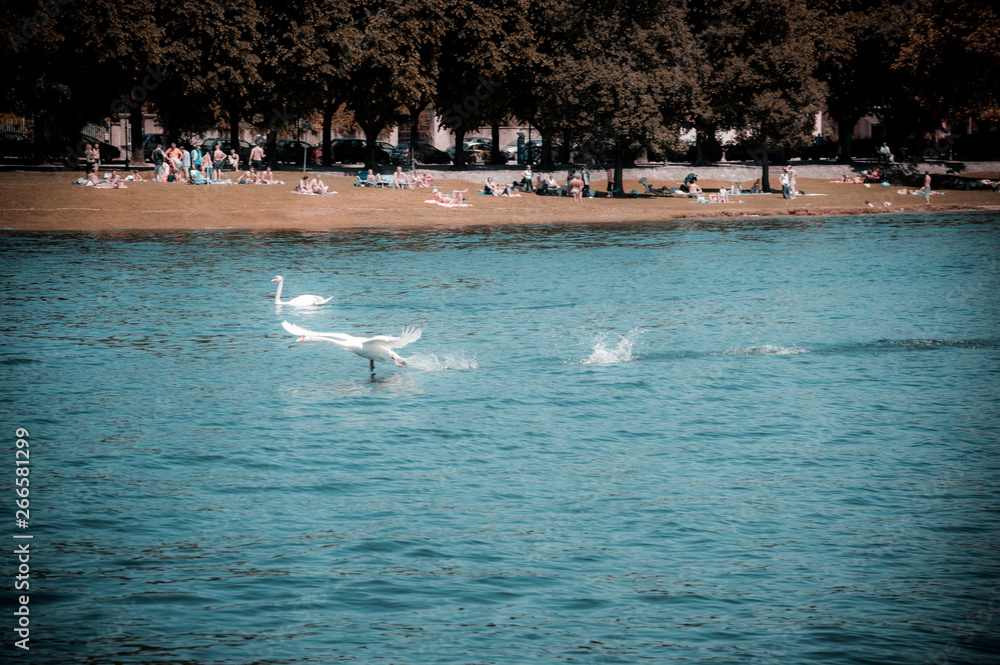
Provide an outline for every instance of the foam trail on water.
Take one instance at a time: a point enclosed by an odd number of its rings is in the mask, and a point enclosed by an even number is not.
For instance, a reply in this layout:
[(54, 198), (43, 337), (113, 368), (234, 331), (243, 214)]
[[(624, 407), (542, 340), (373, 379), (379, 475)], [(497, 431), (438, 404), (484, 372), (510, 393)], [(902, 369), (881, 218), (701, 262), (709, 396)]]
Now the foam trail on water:
[(643, 330), (637, 328), (630, 331), (626, 334), (619, 337), (616, 345), (609, 346), (606, 334), (602, 333), (595, 338), (593, 349), (589, 357), (581, 362), (582, 364), (593, 365), (611, 365), (626, 362), (637, 359), (638, 355), (633, 355), (632, 350), (634, 343)]
[(418, 354), (407, 357), (407, 365), (412, 368), (427, 371), (435, 371), (461, 369), (478, 369), (478, 362), (474, 356), (470, 356), (463, 351), (445, 353), (441, 355), (435, 354)]
[(754, 346), (743, 348), (736, 348), (725, 351), (722, 355), (768, 356), (798, 355), (808, 353), (810, 349), (799, 347), (784, 347), (776, 345), (766, 344), (768, 345)]

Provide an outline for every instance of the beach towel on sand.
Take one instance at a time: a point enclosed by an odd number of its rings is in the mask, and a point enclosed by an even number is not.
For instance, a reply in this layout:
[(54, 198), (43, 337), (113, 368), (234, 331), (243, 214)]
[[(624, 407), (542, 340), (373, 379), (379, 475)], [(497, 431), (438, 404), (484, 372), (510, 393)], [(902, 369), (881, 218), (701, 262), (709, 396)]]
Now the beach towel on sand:
[(435, 200), (426, 200), (425, 203), (441, 205), (440, 206), (444, 207), (472, 207), (471, 204), (461, 203), (463, 204), (456, 204), (440, 202)]

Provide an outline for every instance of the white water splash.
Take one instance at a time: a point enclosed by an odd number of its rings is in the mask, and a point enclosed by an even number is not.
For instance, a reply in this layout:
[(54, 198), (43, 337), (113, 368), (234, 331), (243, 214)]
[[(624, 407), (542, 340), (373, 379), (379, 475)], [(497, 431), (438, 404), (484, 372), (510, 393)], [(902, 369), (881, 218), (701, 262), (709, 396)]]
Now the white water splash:
[(723, 355), (762, 356), (773, 356), (796, 355), (809, 353), (809, 349), (800, 347), (785, 347), (768, 344), (769, 345), (754, 346), (743, 348), (736, 348), (725, 351)]
[(593, 350), (588, 358), (582, 361), (582, 364), (591, 365), (611, 365), (630, 361), (639, 358), (632, 353), (634, 343), (643, 330), (638, 328), (630, 331), (626, 335), (621, 335), (614, 346), (609, 346), (607, 335), (603, 333), (597, 336), (594, 342)]
[(445, 353), (441, 355), (435, 354), (418, 354), (407, 357), (407, 365), (415, 369), (429, 371), (475, 369), (479, 367), (476, 358), (467, 354), (463, 351)]

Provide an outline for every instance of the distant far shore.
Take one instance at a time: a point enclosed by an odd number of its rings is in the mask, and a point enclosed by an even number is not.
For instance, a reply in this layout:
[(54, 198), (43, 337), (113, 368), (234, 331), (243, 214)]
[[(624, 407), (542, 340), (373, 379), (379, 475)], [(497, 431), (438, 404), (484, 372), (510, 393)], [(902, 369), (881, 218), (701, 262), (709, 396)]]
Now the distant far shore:
[[(477, 168), (455, 172), (446, 167), (427, 168), (441, 192), (463, 191), (469, 207), (446, 207), (431, 203), (432, 189), (399, 190), (356, 187), (358, 167), (310, 170), (310, 176), (318, 172), (334, 195), (305, 196), (292, 193), (301, 171), (287, 170), (275, 172), (284, 185), (193, 185), (147, 182), (127, 183), (128, 189), (98, 189), (72, 184), (83, 173), (67, 171), (0, 171), (0, 229), (34, 231), (145, 231), (238, 228), (265, 230), (314, 230), (360, 228), (454, 227), (511, 224), (657, 222), (680, 219), (778, 216), (851, 215), (894, 212), (968, 210), (1000, 210), (1000, 191), (954, 189), (945, 184), (951, 169), (966, 179), (1000, 179), (1000, 163), (965, 164), (959, 170), (948, 164), (920, 165), (904, 178), (892, 180), (889, 186), (831, 183), (833, 179), (867, 170), (863, 165), (848, 169), (843, 165), (795, 163), (798, 189), (806, 195), (784, 200), (780, 193), (731, 196), (729, 203), (698, 203), (695, 199), (647, 195), (642, 179), (656, 188), (679, 185), (687, 173), (697, 173), (701, 187), (711, 194), (738, 181), (747, 189), (760, 175), (760, 166), (737, 164), (705, 167), (645, 165), (625, 171), (625, 197), (606, 198), (604, 171), (592, 171), (591, 187), (597, 196), (576, 204), (570, 197), (526, 195), (510, 198), (478, 195), (487, 176), (504, 183), (519, 179), (523, 167)], [(932, 172), (934, 193), (928, 206), (922, 196), (910, 194), (924, 169)], [(770, 167), (770, 185), (777, 190), (781, 166)], [(557, 181), (565, 185), (566, 168), (536, 171), (554, 174)], [(224, 177), (239, 178), (229, 171)]]

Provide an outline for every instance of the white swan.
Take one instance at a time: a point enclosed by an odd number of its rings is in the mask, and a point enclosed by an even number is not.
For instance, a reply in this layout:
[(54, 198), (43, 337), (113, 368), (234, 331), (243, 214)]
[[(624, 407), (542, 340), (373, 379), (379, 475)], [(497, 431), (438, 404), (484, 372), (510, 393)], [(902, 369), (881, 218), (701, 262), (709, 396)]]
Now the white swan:
[(322, 297), (309, 294), (298, 296), (286, 302), (280, 300), (283, 284), (283, 277), (279, 275), (272, 279), (271, 282), (277, 281), (278, 285), (275, 300), (275, 304), (280, 305), (303, 306), (310, 306), (321, 305), (331, 300), (332, 296), (324, 300)]
[(408, 327), (403, 329), (401, 335), (397, 337), (382, 335), (366, 338), (352, 336), (344, 333), (328, 332), (314, 332), (283, 320), (282, 325), (285, 330), (294, 335), (299, 336), (297, 341), (319, 341), (331, 343), (339, 347), (369, 360), (370, 371), (374, 372), (374, 362), (391, 360), (398, 366), (406, 366), (406, 360), (393, 351), (419, 339), (422, 332), (419, 328)]

